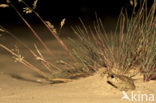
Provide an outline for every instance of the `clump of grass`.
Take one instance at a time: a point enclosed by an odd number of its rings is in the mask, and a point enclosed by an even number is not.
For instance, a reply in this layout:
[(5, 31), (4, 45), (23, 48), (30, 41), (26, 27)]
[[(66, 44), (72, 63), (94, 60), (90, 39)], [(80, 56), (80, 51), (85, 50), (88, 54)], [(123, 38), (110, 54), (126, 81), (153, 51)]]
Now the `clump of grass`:
[[(41, 61), (40, 62), (43, 66), (43, 67), (49, 71), (49, 73), (44, 72), (39, 68), (36, 66), (35, 66), (25, 59), (22, 55), (15, 52), (5, 46), (6, 45), (0, 44), (0, 47), (4, 48), (7, 51), (13, 55), (16, 61), (21, 63), (27, 67), (28, 68), (38, 73), (46, 79), (51, 81), (52, 82), (60, 81), (65, 82), (70, 80), (66, 79), (61, 79), (58, 77), (54, 79), (52, 75), (56, 74), (61, 71), (61, 69), (52, 63), (47, 60), (46, 59), (42, 54), (36, 45), (35, 44), (35, 48), (37, 52), (36, 54), (34, 51), (35, 50), (30, 49), (26, 44), (21, 41), (11, 33), (6, 30), (6, 29), (1, 26), (1, 31), (5, 32), (12, 36), (15, 39), (27, 49), (28, 49), (30, 53), (34, 56), (37, 61)], [(64, 43), (57, 35), (56, 29), (54, 32), (54, 27), (52, 28), (53, 25), (48, 22), (49, 24), (40, 17), (38, 13), (33, 10), (36, 8), (37, 0), (35, 0), (33, 6), (33, 8), (29, 7), (23, 0), (19, 0), (19, 2), (25, 4), (25, 6), (27, 7), (23, 8), (23, 12), (25, 12), (27, 14), (31, 13), (35, 13), (36, 15), (41, 21), (50, 31), (53, 35), (58, 41), (61, 45), (66, 51), (66, 53), (68, 49)], [(48, 53), (50, 57), (52, 55), (54, 54), (52, 52), (45, 43), (39, 36), (33, 28), (16, 8), (11, 2), (12, 1), (8, 0), (6, 2), (6, 4), (1, 4), (1, 7), (5, 8), (8, 7), (12, 7), (15, 11), (20, 17), (29, 28), (36, 37), (40, 42), (41, 44)], [(65, 19), (63, 19), (60, 25), (60, 29), (62, 28), (65, 22)]]
[[(146, 8), (145, 6), (145, 9), (141, 9), (143, 10), (139, 12), (139, 13), (137, 17), (136, 25), (138, 29), (135, 31), (137, 32), (136, 35), (139, 35), (139, 40), (137, 48), (138, 48), (137, 50), (140, 55), (139, 56), (140, 71), (144, 76), (144, 81), (148, 81), (152, 79), (155, 79), (156, 77), (156, 46), (156, 24), (155, 20), (156, 22), (155, 13), (156, 4), (155, 0), (151, 8), (151, 9), (148, 14), (146, 13), (145, 15), (142, 11), (144, 10), (145, 12)], [(147, 0), (144, 0), (144, 4), (146, 1)]]
[(138, 73), (142, 73), (144, 76), (144, 80), (147, 81), (156, 78), (156, 44), (155, 21), (156, 19), (154, 15), (155, 11), (155, 1), (149, 13), (148, 14), (145, 12), (146, 8), (145, 4), (147, 0), (144, 0), (144, 1), (140, 10), (129, 18), (121, 12), (119, 19), (118, 26), (116, 26), (120, 28), (120, 31), (118, 32), (113, 33), (113, 35), (110, 34), (105, 32), (101, 19), (97, 19), (97, 24), (95, 24), (93, 28), (87, 28), (82, 21), (82, 27), (76, 27), (75, 32), (78, 36), (78, 41), (72, 40), (73, 42), (72, 54), (76, 57), (80, 64), (83, 64), (83, 67), (86, 67), (86, 70), (95, 72), (97, 71), (99, 67), (101, 67), (105, 66), (108, 72), (132, 77), (138, 74)]
[[(13, 51), (5, 46), (6, 45), (1, 44), (0, 47), (4, 48), (7, 51), (13, 55), (16, 61), (21, 63), (23, 64), (30, 69), (36, 72), (42, 76), (46, 79), (51, 81), (52, 82), (65, 82), (70, 81), (71, 78), (75, 78), (85, 76), (90, 74), (85, 73), (84, 75), (80, 70), (80, 73), (78, 69), (75, 69), (74, 65), (70, 65), (72, 64), (65, 62), (67, 61), (62, 61), (63, 67), (60, 67), (55, 64), (52, 63), (47, 60), (38, 48), (37, 45), (34, 45), (37, 53), (36, 53), (24, 43), (21, 41), (11, 33), (6, 30), (6, 29), (1, 26), (0, 27), (5, 30), (5, 32), (12, 36), (15, 39), (27, 49), (28, 49), (30, 53), (34, 56), (36, 60), (40, 62), (40, 64), (45, 68), (43, 69), (47, 69), (49, 73), (44, 72), (40, 69), (42, 68), (37, 68), (39, 67), (32, 64), (28, 61), (20, 54), (18, 54)], [(65, 17), (60, 23), (60, 28), (58, 32), (56, 30), (54, 26), (48, 21), (43, 20), (40, 16), (35, 10), (35, 9), (37, 5), (37, 0), (34, 1), (32, 9), (27, 3), (23, 1), (25, 0), (18, 0), (19, 3), (23, 3), (26, 7), (23, 8), (23, 12), (24, 12), (27, 14), (34, 13), (50, 32), (56, 39), (60, 44), (64, 50), (67, 54), (67, 55), (71, 57), (72, 61), (74, 60), (74, 57), (71, 55), (67, 46), (60, 38), (58, 33), (59, 33), (65, 23)], [(12, 3), (10, 0), (7, 0), (5, 5), (9, 5), (6, 7), (12, 7), (18, 15), (24, 22), (32, 32), (39, 41), (43, 47), (47, 52), (49, 55), (50, 56), (54, 55), (50, 49), (48, 47), (44, 41), (39, 36), (37, 33), (29, 23), (24, 17)], [(67, 69), (64, 69), (65, 68)], [(63, 79), (64, 78), (66, 79)]]
[[(138, 12), (130, 17), (130, 18), (122, 12), (119, 18), (117, 28), (119, 28), (119, 33), (117, 30), (111, 33), (107, 33), (105, 30), (101, 19), (96, 16), (96, 23), (91, 27), (86, 27), (82, 20), (80, 19), (83, 27), (77, 26), (73, 29), (78, 38), (77, 40), (73, 39), (70, 39), (70, 46), (68, 46), (62, 41), (53, 25), (49, 22), (43, 20), (40, 16), (35, 10), (38, 0), (35, 0), (32, 8), (28, 5), (22, 0), (18, 0), (25, 5), (24, 11), (26, 14), (33, 13), (38, 17), (60, 44), (64, 50), (68, 55), (73, 62), (63, 61), (58, 62), (63, 64), (65, 69), (60, 68), (56, 65), (48, 61), (41, 52), (35, 44), (36, 53), (26, 45), (22, 43), (24, 47), (26, 47), (30, 52), (43, 66), (43, 67), (49, 71), (49, 73), (45, 73), (38, 68), (27, 61), (25, 59), (22, 55), (16, 53), (2, 44), (0, 46), (12, 54), (18, 62), (22, 63), (30, 69), (38, 73), (47, 79), (54, 82), (61, 81), (65, 82), (72, 78), (92, 75), (94, 73), (100, 69), (101, 67), (105, 67), (107, 73), (109, 72), (117, 74), (124, 75), (131, 77), (135, 76), (138, 73), (142, 73), (144, 76), (144, 81), (148, 81), (156, 77), (156, 40), (155, 25), (156, 18), (154, 17), (155, 9), (155, 1), (152, 8), (148, 15), (144, 12), (146, 8), (145, 7), (146, 0), (144, 0), (142, 6)], [(40, 42), (44, 48), (49, 54), (49, 56), (53, 55), (52, 51), (48, 47), (45, 43), (39, 36), (32, 27), (16, 8), (9, 0), (6, 0), (7, 4), (0, 6), (12, 7), (21, 18)], [(65, 22), (65, 19), (63, 19), (60, 24), (60, 31), (63, 26)], [(134, 8), (137, 6), (135, 2)], [(21, 41), (15, 37), (20, 43)]]

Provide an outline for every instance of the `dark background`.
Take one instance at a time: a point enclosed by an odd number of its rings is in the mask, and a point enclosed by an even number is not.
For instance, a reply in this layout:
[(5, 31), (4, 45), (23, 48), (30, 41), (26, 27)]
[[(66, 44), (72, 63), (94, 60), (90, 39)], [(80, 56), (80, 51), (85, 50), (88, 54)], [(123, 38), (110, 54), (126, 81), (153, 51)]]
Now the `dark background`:
[[(79, 17), (83, 20), (85, 24), (89, 24), (96, 20), (95, 16), (95, 12), (97, 13), (98, 17), (99, 17), (103, 20), (104, 24), (106, 30), (110, 31), (115, 28), (115, 25), (122, 8), (127, 11), (130, 16), (133, 8), (130, 4), (130, 0), (38, 0), (37, 6), (36, 10), (44, 20), (50, 21), (53, 25), (57, 26), (54, 28), (58, 28), (59, 24), (63, 18), (66, 18), (66, 23), (65, 27), (64, 27), (67, 31), (71, 31), (72, 30), (67, 30), (69, 28), (68, 27), (80, 24), (80, 22)], [(17, 30), (20, 35), (23, 34), (24, 36), (23, 32), (27, 31), (28, 29), (22, 20), (12, 8), (11, 7), (9, 8), (0, 8), (0, 25), (1, 25), (10, 31), (17, 35)], [(26, 7), (21, 3), (17, 2), (17, 0), (11, 0), (12, 3), (24, 17), (31, 25), (36, 25), (37, 30), (45, 31), (46, 30), (41, 30), (41, 28), (39, 28), (39, 24), (41, 24), (40, 20), (32, 13), (33, 14), (27, 14), (23, 13), (23, 9), (21, 8)], [(24, 0), (28, 5), (32, 7), (34, 0)], [(154, 0), (150, 0), (148, 3), (149, 7), (150, 6)], [(1, 0), (0, 3), (5, 3), (5, 0)], [(137, 0), (139, 1), (138, 3), (143, 0)], [(139, 8), (139, 3), (137, 7)]]
[[(94, 19), (95, 15), (95, 11), (98, 15), (98, 16), (102, 18), (107, 16), (110, 17), (117, 17), (119, 14), (122, 8), (132, 9), (131, 4), (130, 6), (129, 0), (61, 0), (39, 0), (37, 4), (37, 8), (36, 11), (45, 19), (52, 19), (56, 21), (61, 20), (59, 19), (65, 18), (71, 20), (71, 21), (74, 20), (78, 19), (78, 17), (89, 19)], [(0, 23), (3, 24), (7, 23), (12, 24), (16, 24), (18, 21), (19, 20), (17, 15), (13, 9), (11, 8), (0, 8)], [(18, 0), (12, 0), (12, 3), (17, 7), (19, 11), (22, 11), (22, 7), (26, 7), (20, 3), (14, 2)], [(33, 0), (23, 0), (31, 6), (33, 2)], [(35, 21), (32, 16), (31, 18), (33, 22), (34, 21), (35, 23)], [(6, 0), (2, 0), (4, 1)]]

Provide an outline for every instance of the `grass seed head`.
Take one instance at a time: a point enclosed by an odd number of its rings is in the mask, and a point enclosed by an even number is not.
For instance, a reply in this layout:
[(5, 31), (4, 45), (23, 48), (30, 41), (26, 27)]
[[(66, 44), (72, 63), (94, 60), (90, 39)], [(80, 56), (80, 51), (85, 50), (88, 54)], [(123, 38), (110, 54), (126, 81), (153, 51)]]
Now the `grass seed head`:
[(55, 34), (57, 34), (57, 32), (55, 28), (54, 29), (54, 25), (52, 25), (49, 21), (45, 21), (46, 23)]
[(5, 30), (0, 28), (0, 32), (5, 32)]
[(6, 8), (10, 6), (7, 4), (0, 4), (1, 9), (2, 8)]
[(7, 3), (11, 3), (11, 1), (10, 0), (6, 0)]
[(24, 57), (22, 55), (18, 54), (18, 56), (12, 58), (16, 59), (15, 60), (15, 62), (23, 62)]
[(24, 0), (18, 0), (18, 2), (22, 2)]
[(65, 17), (64, 20), (63, 18), (60, 24), (61, 26), (61, 29), (65, 23), (65, 19), (66, 21)]
[(27, 15), (28, 14), (32, 13), (32, 10), (30, 8), (26, 7), (24, 8), (23, 9), (23, 13), (24, 11)]
[(37, 4), (38, 0), (35, 0), (33, 4), (33, 8), (34, 10), (37, 6)]
[(15, 45), (15, 49), (13, 49), (11, 50), (17, 54), (18, 55), (13, 55), (13, 57), (15, 60), (15, 62), (23, 62), (24, 57), (20, 54), (20, 52), (19, 48)]
[(135, 7), (137, 6), (137, 0), (130, 0), (130, 4)]

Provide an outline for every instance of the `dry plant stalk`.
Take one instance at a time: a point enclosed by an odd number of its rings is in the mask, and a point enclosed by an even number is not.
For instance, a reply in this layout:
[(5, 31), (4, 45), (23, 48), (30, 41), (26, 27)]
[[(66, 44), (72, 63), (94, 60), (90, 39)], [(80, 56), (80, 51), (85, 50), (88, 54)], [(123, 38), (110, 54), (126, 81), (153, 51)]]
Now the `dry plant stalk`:
[[(49, 81), (51, 82), (49, 83), (55, 83), (62, 82), (67, 83), (65, 82), (70, 82), (73, 80), (69, 79), (58, 78), (54, 78), (54, 79), (49, 76), (49, 75), (42, 71), (38, 68), (31, 64), (27, 61), (26, 61), (22, 55), (16, 53), (8, 48), (2, 44), (0, 44), (0, 48), (1, 46), (3, 48), (14, 56), (16, 56), (14, 58), (16, 62), (20, 62), (21, 63), (28, 68), (36, 72), (37, 73), (38, 73), (42, 76)], [(54, 73), (53, 71), (52, 73)]]
[(47, 70), (53, 74), (54, 73), (55, 73), (57, 72), (53, 71), (50, 69), (47, 61), (39, 50), (36, 45), (34, 45), (36, 50), (39, 55), (38, 57), (37, 55), (33, 53), (37, 60), (41, 61), (41, 62), (45, 67)]
[[(51, 29), (52, 24), (51, 26), (47, 25), (47, 24), (41, 17), (37, 12), (32, 9), (31, 9), (35, 14), (41, 21), (48, 29), (51, 33), (56, 39), (67, 53), (73, 60), (74, 58), (69, 52), (69, 50), (67, 46), (60, 38), (55, 31), (55, 29)], [(26, 5), (28, 4), (23, 1), (21, 2), (29, 8), (32, 8), (28, 5)], [(62, 24), (64, 23), (65, 23), (65, 19), (63, 19)], [(47, 47), (46, 49), (48, 49)], [(16, 9), (16, 11), (17, 11), (17, 10)], [(62, 25), (62, 26), (63, 26), (64, 25)], [(42, 43), (42, 42), (41, 41), (41, 43)]]
[[(143, 1), (143, 5), (138, 13), (138, 15), (131, 20), (130, 21), (132, 22), (127, 22), (128, 18), (121, 14), (120, 31), (119, 39), (116, 35), (115, 39), (112, 37), (108, 38), (107, 34), (108, 33), (104, 32), (104, 28), (102, 24), (100, 19), (97, 19), (97, 23), (94, 27), (94, 29), (89, 28), (91, 29), (88, 30), (84, 23), (80, 20), (82, 24), (83, 29), (79, 28), (81, 27), (76, 27), (77, 31), (77, 33), (75, 29), (75, 31), (78, 35), (80, 41), (76, 42), (71, 45), (76, 46), (71, 50), (73, 54), (69, 54), (71, 53), (67, 46), (60, 38), (56, 30), (52, 24), (48, 21), (44, 21), (36, 11), (34, 11), (37, 5), (38, 0), (35, 0), (33, 4), (33, 8), (29, 7), (23, 0), (17, 0), (20, 2), (24, 3), (27, 7), (22, 9), (26, 14), (33, 13), (34, 13), (49, 30), (51, 33), (61, 45), (68, 54), (78, 62), (82, 65), (81, 72), (89, 73), (96, 72), (98, 67), (101, 67), (106, 66), (110, 72), (119, 73), (128, 73), (130, 70), (140, 66), (140, 60), (142, 64), (143, 63), (144, 63), (143, 67), (148, 67), (147, 73), (156, 72), (155, 68), (152, 63), (150, 58), (152, 49), (151, 50), (149, 49), (154, 47), (152, 45), (150, 48), (150, 43), (152, 44), (149, 37), (147, 40), (148, 35), (146, 34), (151, 33), (155, 32), (156, 31), (151, 32), (150, 30), (152, 30), (150, 26), (155, 24), (153, 24), (153, 23), (155, 11), (155, 5), (153, 11), (150, 15), (151, 15), (151, 21), (148, 21), (148, 24), (144, 23), (142, 22), (144, 18), (144, 16), (142, 16), (145, 3), (146, 0)], [(65, 82), (69, 80), (60, 78), (54, 79), (48, 77), (47, 74), (41, 71), (33, 65), (26, 61), (22, 55), (18, 54), (1, 44), (0, 45), (0, 46), (15, 56), (15, 60), (18, 61), (41, 75), (46, 78), (53, 82)], [(37, 54), (35, 54), (31, 49), (30, 51), (36, 59), (40, 61), (42, 64), (49, 72), (53, 74), (55, 73), (49, 66), (53, 67), (59, 70), (59, 68), (45, 59), (43, 55), (39, 50), (35, 44), (35, 48), (37, 52)], [(50, 54), (51, 52), (47, 46), (38, 35), (31, 26), (19, 12), (14, 5), (10, 4), (17, 13), (31, 30), (33, 33), (41, 43), (43, 46), (49, 53)], [(131, 5), (132, 5), (135, 9), (137, 5), (137, 1), (135, 0), (134, 1), (130, 0)], [(62, 63), (70, 68), (74, 69), (74, 65), (70, 65), (70, 64), (63, 61)], [(65, 18), (61, 21), (60, 25), (60, 29), (62, 28), (65, 23)], [(0, 7), (5, 8), (10, 5), (6, 5), (2, 4)], [(143, 62), (142, 56), (146, 56), (147, 60)], [(80, 48), (76, 48), (76, 47), (79, 43), (80, 44)], [(151, 79), (150, 75), (148, 75), (147, 79)], [(83, 75), (78, 73), (74, 75)], [(126, 28), (127, 32), (123, 32)], [(152, 67), (153, 65), (154, 69), (148, 68)], [(126, 23), (128, 28), (125, 27)], [(146, 29), (144, 31), (144, 25)], [(104, 36), (100, 35), (104, 33)], [(9, 3), (11, 2), (8, 0), (8, 4)], [(87, 36), (82, 36), (82, 35), (86, 35)], [(89, 34), (91, 34), (91, 38)], [(155, 61), (155, 59), (153, 56), (152, 59), (154, 58)]]
[(36, 67), (34, 66), (24, 59), (25, 58), (11, 50), (5, 46), (1, 44), (0, 43), (0, 47), (4, 48), (4, 49), (13, 55), (14, 57), (15, 55), (14, 59), (15, 57), (15, 60), (21, 63), (30, 69), (38, 73), (42, 76), (46, 78), (48, 78), (48, 75), (43, 72)]
[(47, 51), (51, 56), (52, 53), (47, 46), (43, 41), (38, 35), (35, 31), (31, 26), (19, 12), (14, 5), (10, 4), (11, 6), (21, 18), (29, 28), (36, 37)]

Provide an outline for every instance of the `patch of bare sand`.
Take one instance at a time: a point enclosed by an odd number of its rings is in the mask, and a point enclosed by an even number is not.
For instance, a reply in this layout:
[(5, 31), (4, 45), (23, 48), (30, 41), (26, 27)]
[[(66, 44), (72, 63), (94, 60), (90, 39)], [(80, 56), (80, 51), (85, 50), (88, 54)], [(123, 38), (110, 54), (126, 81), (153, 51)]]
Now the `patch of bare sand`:
[[(101, 78), (100, 74), (98, 73), (92, 76), (86, 78), (82, 78), (77, 80), (73, 80), (72, 82), (59, 84), (50, 84), (33, 72), (22, 65), (17, 63), (14, 63), (7, 55), (3, 54), (4, 55), (0, 55), (0, 103), (137, 103), (139, 102), (135, 102), (126, 100), (121, 100), (122, 95), (123, 96), (122, 92), (114, 88), (108, 84), (106, 82), (106, 78)], [(135, 81), (136, 87), (137, 87), (134, 93), (154, 94), (156, 97), (156, 81), (151, 81), (147, 83), (144, 83), (140, 78), (136, 80)], [(126, 94), (131, 95), (130, 91)], [(145, 100), (144, 102), (140, 102), (143, 103), (147, 103)], [(56, 49), (57, 52), (60, 49)], [(153, 103), (155, 103), (156, 101), (155, 99)]]

